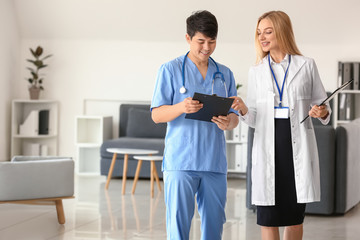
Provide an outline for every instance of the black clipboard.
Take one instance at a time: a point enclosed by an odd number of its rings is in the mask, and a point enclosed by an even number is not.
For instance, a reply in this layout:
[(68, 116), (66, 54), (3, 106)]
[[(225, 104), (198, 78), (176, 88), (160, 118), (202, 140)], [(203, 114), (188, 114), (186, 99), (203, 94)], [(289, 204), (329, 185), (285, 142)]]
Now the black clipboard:
[[(327, 103), (336, 96), (339, 92), (345, 88), (351, 83), (353, 82), (353, 79), (345, 83), (338, 88), (333, 92), (320, 104), (319, 105), (319, 106), (323, 105)], [(308, 117), (309, 119), (309, 115), (307, 115), (300, 123), (300, 124), (304, 122)]]
[(193, 96), (193, 100), (198, 100), (199, 102), (203, 104), (203, 108), (199, 110), (199, 111), (195, 113), (187, 114), (185, 116), (186, 119), (191, 119), (210, 122), (213, 116), (226, 116), (228, 113), (234, 100), (235, 99), (221, 97), (214, 95), (208, 95), (195, 92)]

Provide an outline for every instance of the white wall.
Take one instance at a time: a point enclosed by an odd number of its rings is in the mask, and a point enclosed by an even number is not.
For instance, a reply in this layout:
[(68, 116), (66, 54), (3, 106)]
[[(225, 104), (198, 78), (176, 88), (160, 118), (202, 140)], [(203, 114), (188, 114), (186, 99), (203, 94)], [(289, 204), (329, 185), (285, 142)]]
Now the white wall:
[(20, 76), (18, 72), (19, 67), (18, 62), (20, 55), (20, 46), (18, 30), (14, 14), (15, 14), (13, 3), (11, 0), (0, 0), (0, 27), (1, 31), (0, 44), (0, 77), (1, 81), (0, 94), (0, 117), (1, 115), (0, 124), (0, 161), (8, 160), (10, 153), (10, 141), (11, 101), (14, 89), (13, 86), (15, 81), (17, 81)]
[(17, 98), (28, 98), (27, 85), (23, 80), (28, 74), (25, 59), (30, 56), (29, 47), (44, 46), (45, 52), (55, 55), (48, 61), (49, 66), (44, 72), (46, 76), (44, 83), (45, 91), (41, 93), (41, 98), (58, 99), (60, 103), (60, 154), (75, 156), (74, 137), (74, 116), (82, 114), (83, 99), (88, 98), (150, 101), (157, 70), (161, 64), (186, 52), (188, 48), (184, 38), (185, 32), (185, 19), (193, 10), (206, 9), (215, 14), (219, 22), (219, 32), (217, 49), (213, 56), (215, 60), (227, 65), (233, 70), (236, 80), (244, 85), (242, 95), (246, 93), (247, 71), (255, 61), (253, 40), (257, 18), (264, 12), (270, 10), (283, 10), (289, 14), (293, 22), (295, 34), (300, 50), (307, 56), (316, 59), (326, 90), (335, 90), (337, 78), (337, 61), (342, 60), (360, 60), (360, 50), (358, 43), (360, 32), (356, 30), (360, 4), (358, 0), (346, 0), (341, 2), (333, 0), (271, 1), (266, 0), (250, 1), (227, 0), (223, 1), (202, 0), (198, 1), (186, 0), (181, 1), (161, 0), (150, 1), (142, 0), (129, 1), (111, 0), (15, 0), (21, 36), (20, 76), (15, 86), (17, 90), (15, 94)]

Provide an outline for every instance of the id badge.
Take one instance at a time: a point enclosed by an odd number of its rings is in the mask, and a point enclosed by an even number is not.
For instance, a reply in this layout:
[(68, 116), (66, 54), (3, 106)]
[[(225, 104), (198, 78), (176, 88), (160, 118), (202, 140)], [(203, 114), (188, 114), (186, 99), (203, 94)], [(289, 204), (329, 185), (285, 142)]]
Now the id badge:
[(285, 119), (289, 118), (289, 108), (287, 107), (284, 107), (280, 108), (275, 108), (275, 118), (278, 119)]

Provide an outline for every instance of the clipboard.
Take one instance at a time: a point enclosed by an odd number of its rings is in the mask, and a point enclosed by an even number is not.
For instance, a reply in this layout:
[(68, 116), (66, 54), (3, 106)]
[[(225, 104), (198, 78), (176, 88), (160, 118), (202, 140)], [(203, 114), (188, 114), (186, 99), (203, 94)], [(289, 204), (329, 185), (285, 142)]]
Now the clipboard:
[[(333, 92), (320, 104), (318, 105), (321, 106), (327, 103), (336, 96), (339, 92), (345, 88), (354, 81), (353, 80), (353, 79), (345, 83), (338, 88)], [(300, 124), (304, 122), (308, 117), (309, 119), (309, 115), (307, 115), (300, 123)]]
[(203, 108), (199, 110), (199, 111), (195, 113), (187, 114), (185, 116), (186, 119), (190, 119), (211, 122), (212, 116), (220, 116), (218, 115), (226, 116), (228, 113), (234, 100), (235, 99), (220, 97), (215, 95), (211, 95), (203, 94), (195, 92), (193, 96), (193, 100), (197, 100), (201, 103), (203, 104)]

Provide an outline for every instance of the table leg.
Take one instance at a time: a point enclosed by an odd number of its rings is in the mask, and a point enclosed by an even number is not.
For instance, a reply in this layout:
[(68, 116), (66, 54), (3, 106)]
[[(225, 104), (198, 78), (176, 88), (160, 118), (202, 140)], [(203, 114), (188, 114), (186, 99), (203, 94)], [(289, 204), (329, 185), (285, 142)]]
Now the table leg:
[(107, 181), (105, 187), (106, 191), (108, 189), (109, 185), (111, 179), (115, 164), (117, 155), (117, 153), (114, 153), (113, 156), (111, 164), (109, 170), (107, 178)]
[(125, 193), (126, 186), (126, 182), (128, 163), (128, 154), (125, 154), (124, 157), (123, 173), (123, 177), (122, 190), (122, 195), (126, 194)]
[(154, 161), (151, 161), (151, 170), (150, 174), (151, 172), (150, 176), (151, 174), (150, 178), (151, 182), (150, 180), (151, 187), (150, 185), (151, 189), (151, 196), (153, 199), (154, 193), (154, 169), (155, 165)]
[(154, 162), (154, 172), (155, 180), (156, 180), (159, 191), (161, 191), (161, 187), (158, 174), (155, 164)]
[(136, 193), (135, 192), (136, 185), (139, 177), (139, 175), (141, 168), (142, 164), (142, 160), (139, 160), (138, 162), (136, 171), (133, 184), (132, 190), (132, 194)]

